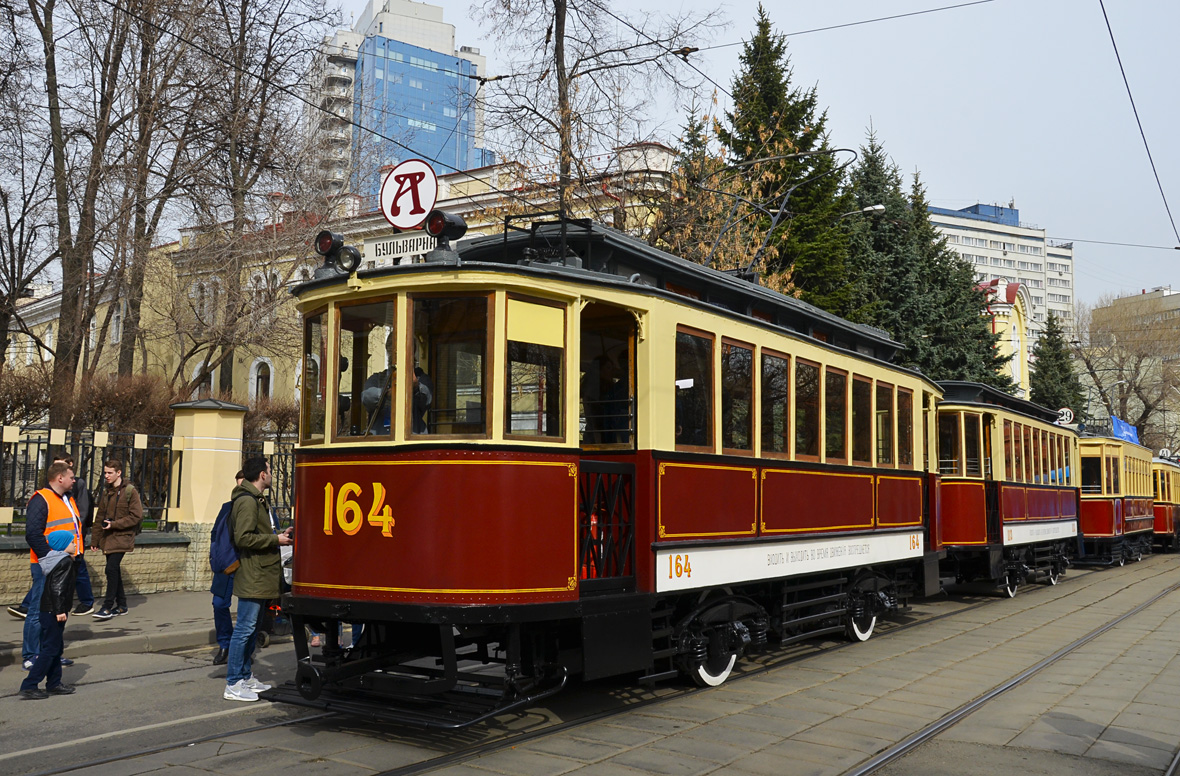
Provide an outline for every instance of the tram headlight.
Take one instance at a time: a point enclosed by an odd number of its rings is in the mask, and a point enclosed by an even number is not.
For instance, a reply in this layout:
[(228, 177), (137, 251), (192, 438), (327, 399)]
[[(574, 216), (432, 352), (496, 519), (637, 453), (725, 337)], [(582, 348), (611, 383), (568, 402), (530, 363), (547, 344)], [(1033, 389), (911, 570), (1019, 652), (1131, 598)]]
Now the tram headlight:
[(361, 261), (361, 253), (356, 247), (345, 245), (342, 236), (329, 230), (323, 230), (317, 234), (314, 243), (316, 252), (325, 258), (324, 266), (317, 270), (316, 277), (322, 277), (334, 273), (337, 267), (347, 273), (351, 274), (359, 268)]

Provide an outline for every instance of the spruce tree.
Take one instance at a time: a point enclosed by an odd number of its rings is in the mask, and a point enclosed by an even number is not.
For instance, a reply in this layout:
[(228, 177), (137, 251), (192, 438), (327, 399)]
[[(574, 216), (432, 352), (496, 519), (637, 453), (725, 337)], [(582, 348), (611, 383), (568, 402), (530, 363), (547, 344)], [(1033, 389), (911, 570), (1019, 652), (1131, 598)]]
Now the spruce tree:
[(1070, 408), (1079, 422), (1083, 420), (1085, 402), (1081, 384), (1074, 370), (1070, 352), (1060, 320), (1054, 313), (1050, 311), (1045, 329), (1032, 351), (1033, 366), (1030, 378), (1030, 397), (1032, 401), (1052, 409)]
[[(798, 158), (768, 161), (771, 157), (815, 151), (829, 151), (825, 112), (819, 110), (816, 88), (806, 89), (791, 86), (792, 71), (784, 37), (774, 32), (766, 10), (759, 4), (754, 35), (743, 45), (739, 72), (733, 83), (734, 110), (726, 114), (728, 125), (718, 133), (733, 163), (748, 164), (751, 176), (760, 180), (759, 200), (769, 208), (777, 208), (786, 192), (795, 186), (772, 240), (773, 248), (760, 270), (783, 280), (775, 284), (824, 309), (835, 311), (846, 306), (845, 261), (847, 253), (847, 236), (836, 221), (847, 208), (837, 156), (828, 153)], [(763, 230), (770, 228), (771, 218), (759, 219)]]

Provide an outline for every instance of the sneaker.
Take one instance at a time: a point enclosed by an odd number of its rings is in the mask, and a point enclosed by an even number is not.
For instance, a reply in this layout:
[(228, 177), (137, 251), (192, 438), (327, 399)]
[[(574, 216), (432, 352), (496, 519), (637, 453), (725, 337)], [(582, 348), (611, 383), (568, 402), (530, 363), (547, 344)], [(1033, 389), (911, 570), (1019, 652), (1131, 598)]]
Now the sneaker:
[(39, 688), (33, 688), (35, 689), (23, 690), (19, 692), (21, 699), (34, 700), (46, 699), (50, 696), (48, 692)]
[(30, 659), (23, 661), (23, 669), (26, 671), (30, 671), (34, 664), (34, 660)]
[(93, 603), (89, 605), (81, 604), (77, 605), (72, 612), (73, 615), (80, 616), (91, 614), (95, 611)]
[(15, 605), (13, 606), (8, 606), (7, 611), (14, 617), (22, 619), (25, 619), (27, 615), (27, 608), (22, 605)]
[(128, 608), (124, 606), (119, 606), (114, 609), (113, 612), (116, 615), (124, 615), (128, 614)]
[(53, 687), (49, 687), (47, 691), (48, 695), (65, 695), (72, 694), (76, 691), (74, 687), (63, 683)]
[(93, 614), (94, 618), (101, 621), (108, 620), (116, 616), (116, 613), (104, 607), (97, 612)]
[(262, 692), (271, 689), (271, 685), (262, 682), (252, 675), (247, 679), (242, 681), (243, 685), (256, 693)]
[(242, 680), (234, 684), (226, 686), (223, 695), (224, 699), (237, 701), (252, 702), (259, 700), (258, 696), (252, 689), (245, 685)]
[(60, 660), (60, 665), (64, 667), (71, 666), (75, 663), (72, 659), (62, 657)]

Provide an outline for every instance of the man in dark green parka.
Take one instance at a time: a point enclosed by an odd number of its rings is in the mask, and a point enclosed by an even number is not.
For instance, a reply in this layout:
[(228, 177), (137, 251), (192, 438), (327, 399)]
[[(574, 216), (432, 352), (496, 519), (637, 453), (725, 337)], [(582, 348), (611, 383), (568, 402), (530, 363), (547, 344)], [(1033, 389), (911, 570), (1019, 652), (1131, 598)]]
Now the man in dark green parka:
[(256, 457), (247, 460), (242, 470), (245, 479), (230, 494), (233, 505), (230, 518), (234, 545), (239, 554), (240, 566), (235, 573), (234, 592), (238, 597), (237, 618), (230, 644), (227, 669), (227, 683), (223, 696), (226, 700), (257, 701), (259, 692), (270, 688), (252, 675), (252, 659), (261, 609), (280, 596), (281, 566), (280, 546), (292, 545), (290, 529), (276, 535), (270, 519), (270, 509), (264, 494), (271, 486), (271, 469), (265, 458)]

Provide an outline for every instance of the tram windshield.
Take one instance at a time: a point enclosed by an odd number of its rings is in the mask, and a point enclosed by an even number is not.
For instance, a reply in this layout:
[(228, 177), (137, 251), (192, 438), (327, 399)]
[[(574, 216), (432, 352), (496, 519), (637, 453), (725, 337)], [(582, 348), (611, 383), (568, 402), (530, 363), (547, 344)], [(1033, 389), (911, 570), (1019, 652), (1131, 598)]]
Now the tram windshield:
[(339, 307), (336, 421), (335, 437), (390, 437), (396, 424), (393, 418), (393, 398), (396, 394), (396, 369), (394, 365), (394, 304), (390, 301)]
[(302, 442), (307, 443), (323, 442), (325, 434), (325, 375), (322, 367), (326, 354), (326, 339), (325, 313), (321, 312), (306, 317), (304, 328), (304, 350), (301, 368), (302, 416), (301, 420)]
[(411, 296), (412, 324), (408, 371), (414, 373), (403, 378), (403, 389), (410, 392), (407, 402), (411, 417), (410, 430), (412, 434), (486, 435), (488, 322), (489, 297), (481, 295), (468, 297)]

